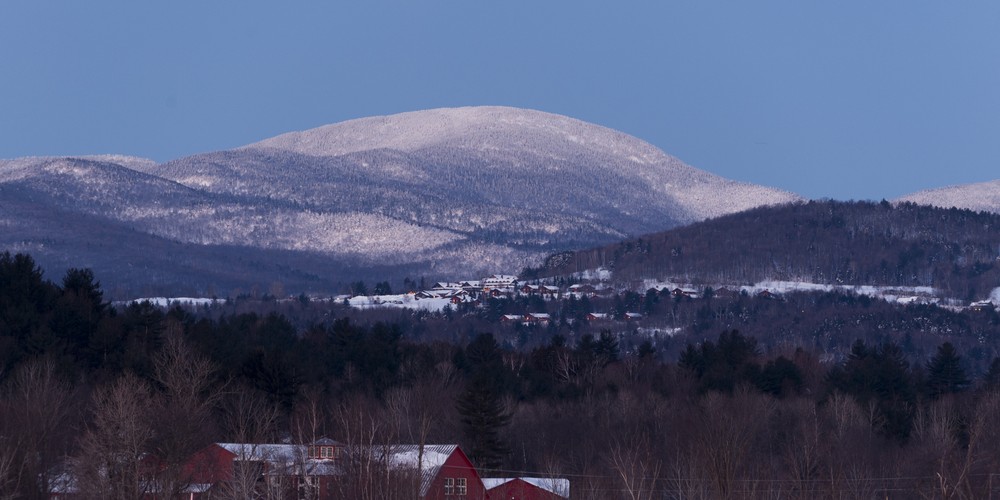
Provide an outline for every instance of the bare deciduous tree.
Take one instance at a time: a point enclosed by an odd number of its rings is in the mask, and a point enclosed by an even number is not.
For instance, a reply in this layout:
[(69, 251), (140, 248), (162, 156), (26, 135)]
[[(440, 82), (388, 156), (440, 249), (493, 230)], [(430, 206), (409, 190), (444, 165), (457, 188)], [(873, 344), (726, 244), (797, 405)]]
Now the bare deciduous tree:
[(266, 493), (265, 479), (263, 475), (268, 457), (267, 449), (261, 445), (273, 440), (275, 429), (280, 413), (277, 407), (260, 391), (247, 387), (239, 387), (228, 393), (223, 403), (223, 424), (227, 435), (233, 442), (243, 444), (234, 460), (234, 465), (231, 479), (221, 489), (220, 494), (222, 498), (235, 500), (239, 499), (256, 498)]
[(178, 324), (168, 324), (165, 334), (165, 344), (154, 359), (154, 378), (162, 390), (156, 396), (153, 422), (156, 432), (151, 444), (153, 453), (158, 462), (158, 490), (169, 496), (178, 494), (186, 488), (190, 481), (183, 469), (186, 461), (190, 456), (209, 442), (214, 422), (212, 412), (222, 398), (222, 389), (215, 381), (215, 368), (208, 359), (192, 350), (184, 340)]
[(47, 494), (51, 473), (60, 459), (68, 453), (76, 422), (75, 418), (78, 406), (69, 385), (58, 377), (53, 363), (46, 359), (35, 359), (22, 365), (4, 387), (0, 404), (0, 465), (4, 470), (0, 471), (0, 492), (28, 498), (40, 498)]
[(74, 469), (81, 492), (89, 497), (125, 500), (139, 498), (153, 489), (148, 462), (144, 462), (152, 430), (150, 414), (153, 407), (152, 394), (148, 385), (136, 376), (127, 374), (110, 384), (95, 391), (92, 421), (80, 440), (80, 452), (74, 463)]
[(613, 441), (609, 459), (620, 485), (630, 500), (654, 499), (658, 496), (657, 488), (660, 481), (661, 461), (654, 455), (649, 437), (637, 432), (633, 432)]
[(338, 482), (339, 494), (346, 498), (353, 498), (362, 500), (415, 498), (414, 486), (419, 487), (419, 478), (414, 478), (413, 471), (401, 470), (391, 463), (392, 445), (398, 441), (394, 423), (387, 419), (387, 409), (374, 399), (363, 395), (356, 395), (349, 400), (343, 401), (335, 407), (333, 412), (338, 433), (347, 444), (339, 460), (344, 468), (342, 477)]

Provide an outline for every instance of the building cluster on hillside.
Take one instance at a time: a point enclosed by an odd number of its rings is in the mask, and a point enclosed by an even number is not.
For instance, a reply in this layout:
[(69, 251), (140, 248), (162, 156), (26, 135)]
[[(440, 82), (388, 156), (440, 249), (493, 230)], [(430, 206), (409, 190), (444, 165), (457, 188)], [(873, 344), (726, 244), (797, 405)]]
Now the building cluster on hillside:
[[(337, 500), (377, 495), (428, 500), (561, 500), (569, 498), (570, 483), (568, 479), (549, 477), (497, 477), (483, 478), (461, 448), (454, 444), (432, 444), (418, 445), (392, 444), (356, 447), (327, 438), (322, 438), (310, 444), (278, 444), (212, 443), (194, 454), (181, 467), (180, 473), (171, 477), (174, 493), (166, 493), (164, 481), (158, 479), (163, 471), (155, 457), (146, 457), (141, 464), (141, 497), (148, 500), (174, 498), (191, 500), (221, 498), (281, 498), (301, 500)], [(89, 498), (93, 493), (81, 486), (71, 473), (62, 473), (51, 482), (50, 497), (68, 499)]]
[[(480, 306), (490, 299), (518, 299), (533, 297), (548, 301), (571, 299), (613, 298), (624, 293), (602, 283), (580, 283), (564, 286), (540, 282), (523, 282), (517, 276), (498, 274), (479, 279), (450, 282), (438, 282), (428, 289), (391, 296), (346, 296), (337, 298), (354, 307), (379, 307), (383, 306), (418, 307), (431, 310), (439, 310), (448, 304), (455, 306)], [(778, 282), (775, 289), (752, 286), (706, 288), (701, 291), (693, 288), (661, 283), (650, 286), (636, 281), (628, 289), (655, 293), (660, 297), (670, 297), (677, 300), (735, 299), (739, 297), (755, 297), (761, 299), (783, 300), (785, 293), (797, 291), (829, 291), (841, 289), (848, 293), (879, 297), (902, 305), (917, 304), (937, 304), (940, 300), (932, 295), (933, 291), (898, 289), (886, 287), (866, 287), (872, 290), (807, 283)], [(550, 314), (541, 311), (519, 314), (505, 314), (499, 317), (500, 323), (529, 326), (545, 326), (555, 320)], [(618, 310), (615, 314), (594, 311), (583, 318), (586, 322), (617, 321), (631, 322), (644, 318), (640, 312)], [(972, 302), (968, 307), (948, 306), (972, 312), (981, 312), (999, 309), (992, 301)]]
[(987, 300), (985, 301), (981, 301), (973, 302), (969, 305), (967, 309), (971, 312), (985, 312), (995, 310), (997, 309), (997, 306), (992, 303), (992, 301)]
[(505, 275), (493, 275), (479, 280), (470, 280), (454, 282), (438, 282), (430, 289), (416, 292), (417, 297), (422, 298), (447, 297), (461, 297), (463, 301), (477, 301), (488, 297), (501, 298), (514, 298), (520, 296), (538, 296), (544, 299), (555, 299), (573, 297), (580, 298), (585, 297), (610, 296), (614, 294), (614, 289), (606, 286), (597, 286), (589, 284), (575, 284), (564, 288), (550, 284), (533, 284), (521, 282), (517, 276)]
[[(430, 289), (412, 293), (415, 299), (447, 299), (453, 304), (480, 304), (484, 298), (497, 298), (538, 297), (544, 300), (552, 300), (574, 298), (612, 297), (616, 292), (610, 287), (587, 284), (573, 284), (564, 288), (555, 285), (520, 283), (518, 277), (509, 275), (493, 275), (484, 279), (453, 282), (438, 282)], [(551, 314), (530, 312), (525, 314), (505, 314), (500, 317), (501, 323), (520, 324), (530, 326), (546, 326), (553, 320)], [(637, 312), (627, 312), (617, 319), (606, 313), (592, 313), (585, 318), (589, 321), (608, 321), (614, 319), (630, 321), (641, 319), (642, 315)]]

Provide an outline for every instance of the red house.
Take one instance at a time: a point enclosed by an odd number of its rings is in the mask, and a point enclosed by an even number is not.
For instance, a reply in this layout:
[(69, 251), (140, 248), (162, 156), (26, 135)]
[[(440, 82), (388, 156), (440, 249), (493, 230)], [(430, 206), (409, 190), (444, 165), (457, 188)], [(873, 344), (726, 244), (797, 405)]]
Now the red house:
[[(350, 498), (350, 484), (358, 470), (381, 471), (396, 482), (395, 486), (411, 491), (417, 490), (416, 498), (430, 500), (487, 500), (485, 488), (475, 468), (457, 445), (424, 445), (421, 452), (420, 445), (390, 445), (359, 449), (328, 439), (322, 439), (310, 445), (215, 443), (198, 452), (189, 461), (186, 468), (191, 485), (185, 498), (248, 497), (270, 492), (281, 497), (324, 500)], [(356, 467), (362, 461), (365, 467)]]
[(569, 498), (570, 483), (568, 479), (554, 478), (539, 478), (523, 477), (521, 478), (484, 478), (483, 482), (486, 488), (489, 500), (563, 500)]
[(232, 496), (250, 495), (264, 491), (281, 492), (284, 496), (323, 499), (336, 499), (334, 486), (341, 473), (336, 461), (342, 444), (332, 440), (324, 438), (311, 445), (275, 444), (219, 443), (207, 446), (192, 456), (185, 466), (185, 472), (189, 482), (189, 499), (208, 498), (221, 494)]
[(420, 470), (420, 485), (418, 498), (424, 500), (484, 500), (488, 498), (484, 485), (475, 468), (461, 449), (456, 445), (424, 445), (422, 455), (419, 445), (394, 445), (389, 447), (388, 462), (391, 468), (416, 470)]

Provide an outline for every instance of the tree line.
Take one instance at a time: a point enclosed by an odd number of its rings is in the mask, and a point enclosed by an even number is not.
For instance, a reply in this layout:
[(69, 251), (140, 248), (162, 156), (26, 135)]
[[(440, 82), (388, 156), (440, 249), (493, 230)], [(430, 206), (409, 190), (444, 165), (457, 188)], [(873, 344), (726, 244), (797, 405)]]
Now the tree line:
[(525, 275), (558, 276), (599, 267), (613, 269), (617, 281), (658, 278), (690, 283), (754, 283), (766, 280), (794, 280), (835, 284), (906, 286), (931, 286), (945, 291), (949, 296), (969, 301), (985, 299), (1000, 280), (1000, 214), (923, 206), (910, 203), (839, 202), (826, 200), (761, 207), (594, 249), (553, 255), (541, 268), (527, 270)]
[[(324, 435), (349, 443), (460, 443), (485, 476), (530, 475), (571, 479), (573, 498), (914, 498), (985, 498), (991, 493), (990, 475), (1000, 460), (1000, 362), (994, 361), (982, 377), (970, 374), (963, 351), (942, 342), (926, 360), (912, 360), (897, 342), (864, 338), (853, 343), (844, 361), (828, 364), (806, 347), (764, 350), (754, 337), (730, 328), (684, 346), (675, 362), (650, 341), (630, 347), (611, 330), (553, 335), (533, 346), (515, 350), (491, 332), (455, 331), (451, 341), (435, 336), (414, 337), (414, 323), (326, 317), (299, 326), (279, 312), (242, 312), (217, 316), (139, 304), (113, 308), (105, 302), (99, 284), (87, 270), (69, 270), (60, 286), (47, 281), (29, 256), (4, 254), (0, 256), (0, 335), (4, 356), (0, 374), (0, 491), (5, 498), (44, 498), (50, 486), (71, 472), (79, 489), (96, 498), (135, 498), (144, 492), (147, 457), (157, 457), (157, 478), (162, 492), (184, 489), (183, 462), (208, 442), (311, 442)], [(372, 478), (352, 476), (373, 498), (395, 498)], [(308, 310), (315, 306), (297, 301), (293, 307)]]

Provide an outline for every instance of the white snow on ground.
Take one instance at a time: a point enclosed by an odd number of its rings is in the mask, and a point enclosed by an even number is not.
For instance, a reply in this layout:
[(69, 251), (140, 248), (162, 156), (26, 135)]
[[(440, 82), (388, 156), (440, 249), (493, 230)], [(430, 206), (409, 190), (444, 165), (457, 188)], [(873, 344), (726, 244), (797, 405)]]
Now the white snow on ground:
[(672, 337), (684, 331), (684, 327), (645, 327), (643, 328), (638, 328), (637, 332), (641, 335), (653, 338), (657, 338), (665, 336), (668, 337)]
[[(938, 302), (938, 292), (934, 287), (920, 286), (881, 286), (859, 285), (835, 285), (796, 281), (774, 281), (770, 280), (760, 282), (753, 285), (736, 286), (722, 284), (710, 285), (714, 289), (727, 288), (745, 291), (750, 295), (766, 291), (780, 295), (795, 292), (828, 292), (835, 291), (843, 293), (852, 293), (874, 297), (903, 304), (922, 302)], [(700, 293), (706, 286), (651, 280), (646, 280), (643, 285), (646, 290), (653, 288), (658, 290), (665, 289), (672, 290), (676, 288), (693, 290)], [(992, 292), (1000, 299), (1000, 287)]]
[(1000, 304), (1000, 287), (993, 289), (989, 297), (989, 300), (995, 304), (995, 305)]
[(751, 294), (761, 292), (766, 290), (775, 293), (781, 294), (800, 291), (827, 291), (850, 292), (860, 295), (883, 298), (890, 301), (896, 301), (913, 297), (922, 297), (931, 298), (935, 296), (937, 292), (933, 287), (920, 286), (916, 287), (900, 286), (839, 285), (821, 284), (804, 282), (784, 281), (764, 281), (754, 285), (739, 287)]
[(586, 270), (573, 274), (573, 277), (585, 280), (598, 280), (605, 281), (610, 280), (612, 275), (611, 271), (600, 266), (599, 268)]
[(427, 298), (419, 299), (412, 295), (408, 294), (400, 295), (359, 296), (348, 299), (348, 304), (353, 307), (360, 309), (368, 309), (384, 307), (390, 307), (420, 310), (425, 310), (434, 312), (443, 310), (447, 306), (451, 304), (450, 299), (446, 298)]
[(141, 303), (147, 301), (153, 305), (159, 307), (170, 307), (174, 305), (193, 306), (198, 306), (209, 305), (217, 303), (225, 303), (225, 299), (203, 298), (179, 297), (151, 297), (147, 298), (139, 298), (122, 302), (125, 304)]

